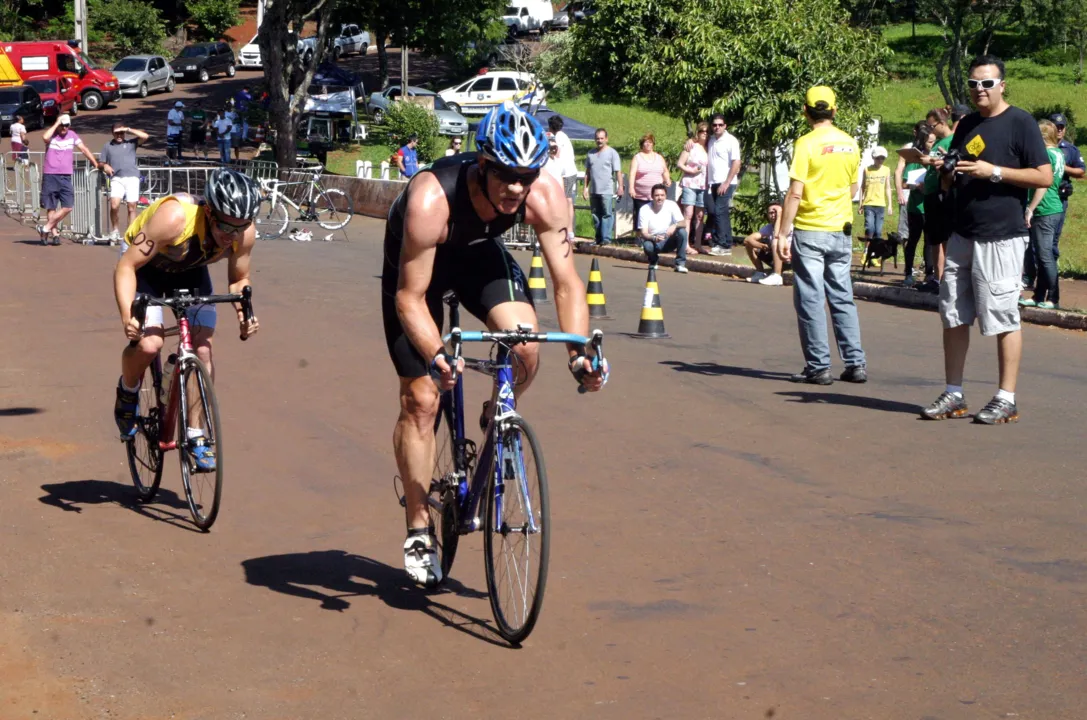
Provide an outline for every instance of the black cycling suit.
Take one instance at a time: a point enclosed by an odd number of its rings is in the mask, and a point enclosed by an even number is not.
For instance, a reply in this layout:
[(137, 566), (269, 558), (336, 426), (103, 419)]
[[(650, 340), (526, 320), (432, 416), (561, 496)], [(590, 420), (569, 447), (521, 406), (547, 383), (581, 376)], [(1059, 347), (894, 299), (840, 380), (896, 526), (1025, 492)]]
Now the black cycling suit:
[[(475, 211), (470, 198), (467, 173), (477, 160), (475, 153), (463, 153), (440, 159), (419, 174), (432, 173), (438, 180), (445, 193), (450, 212), (446, 241), (437, 246), (430, 283), (425, 296), (430, 315), (441, 332), (443, 325), (442, 297), (447, 291), (453, 290), (466, 310), (484, 323), (490, 310), (500, 304), (513, 301), (533, 304), (527, 293), (527, 281), (522, 269), (498, 238), (517, 222), (523, 221), (524, 205), (513, 215), (500, 215), (490, 223), (483, 221)], [(386, 227), (382, 281), (382, 310), (387, 346), (398, 375), (407, 379), (428, 375), (430, 358), (423, 358), (404, 332), (395, 305), (408, 190), (405, 190), (391, 206)]]

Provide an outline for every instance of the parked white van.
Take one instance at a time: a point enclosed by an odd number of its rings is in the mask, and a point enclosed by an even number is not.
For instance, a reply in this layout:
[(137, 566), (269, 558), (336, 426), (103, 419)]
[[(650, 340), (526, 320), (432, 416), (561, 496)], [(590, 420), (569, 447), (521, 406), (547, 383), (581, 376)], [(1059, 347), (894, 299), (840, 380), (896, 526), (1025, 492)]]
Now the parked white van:
[(508, 5), (503, 16), (503, 20), (507, 26), (511, 34), (520, 35), (532, 32), (546, 32), (554, 18), (554, 12), (550, 0), (512, 0)]

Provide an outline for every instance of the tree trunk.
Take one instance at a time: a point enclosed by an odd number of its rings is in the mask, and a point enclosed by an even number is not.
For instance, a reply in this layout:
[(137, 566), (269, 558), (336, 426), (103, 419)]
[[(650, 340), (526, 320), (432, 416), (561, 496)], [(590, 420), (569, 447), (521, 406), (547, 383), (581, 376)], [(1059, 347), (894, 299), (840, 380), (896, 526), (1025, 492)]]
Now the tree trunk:
[(1084, 71), (1085, 49), (1087, 49), (1087, 33), (1081, 33), (1079, 37), (1079, 63), (1078, 70), (1075, 77), (1075, 84), (1078, 85), (1082, 84), (1083, 80)]
[(389, 34), (385, 31), (377, 30), (375, 40), (377, 44), (377, 51), (379, 66), (379, 89), (384, 89), (388, 84), (389, 77), (388, 58), (385, 45)]
[(939, 56), (936, 62), (936, 68), (935, 77), (937, 85), (944, 99), (946, 105), (950, 105), (954, 104), (953, 99), (948, 87), (947, 81), (945, 77), (945, 71), (950, 53), (949, 49)]

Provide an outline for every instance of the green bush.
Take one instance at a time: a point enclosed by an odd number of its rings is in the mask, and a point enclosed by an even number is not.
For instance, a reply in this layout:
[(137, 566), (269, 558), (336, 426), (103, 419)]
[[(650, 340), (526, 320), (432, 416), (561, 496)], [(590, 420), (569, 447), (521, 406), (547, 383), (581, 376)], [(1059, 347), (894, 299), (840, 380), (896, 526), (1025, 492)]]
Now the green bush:
[(228, 29), (238, 24), (240, 19), (238, 8), (239, 4), (238, 0), (187, 0), (186, 8), (190, 14), (190, 21), (196, 26), (197, 34), (208, 39), (217, 39)]
[(569, 69), (576, 60), (570, 33), (550, 33), (543, 42), (543, 48), (534, 60), (534, 72), (546, 91), (548, 101), (563, 101), (578, 97), (583, 92), (573, 79), (574, 75)]
[(439, 134), (440, 126), (437, 117), (427, 108), (409, 102), (397, 101), (390, 104), (385, 112), (384, 121), (377, 129), (384, 137), (385, 144), (394, 152), (406, 143), (408, 138), (413, 134), (418, 136), (417, 151), (420, 163), (429, 163), (441, 156), (444, 151), (442, 140)]
[(138, 0), (107, 0), (101, 4), (98, 17), (93, 20), (96, 28), (110, 35), (117, 49), (123, 55), (147, 53), (161, 53), (166, 34), (159, 10), (149, 3)]

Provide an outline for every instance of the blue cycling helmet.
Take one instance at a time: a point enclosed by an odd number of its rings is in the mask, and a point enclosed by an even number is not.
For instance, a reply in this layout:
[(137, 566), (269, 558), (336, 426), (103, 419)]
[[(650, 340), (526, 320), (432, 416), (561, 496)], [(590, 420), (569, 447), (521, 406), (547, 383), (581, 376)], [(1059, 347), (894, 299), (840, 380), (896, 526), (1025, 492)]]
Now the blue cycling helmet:
[(538, 169), (542, 168), (548, 157), (549, 140), (543, 127), (536, 119), (518, 108), (509, 100), (487, 112), (479, 125), (476, 136), (476, 144), (482, 155), (500, 164), (511, 168)]

